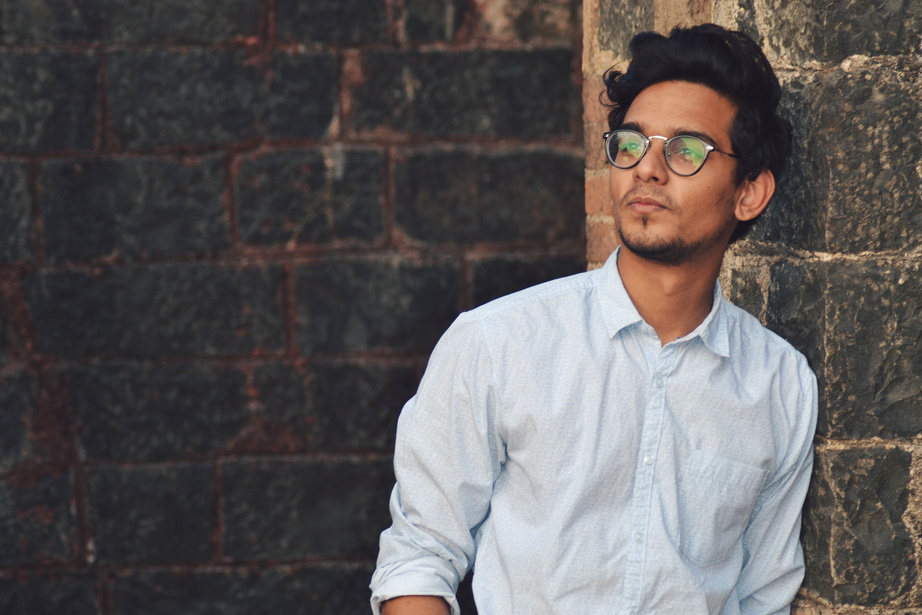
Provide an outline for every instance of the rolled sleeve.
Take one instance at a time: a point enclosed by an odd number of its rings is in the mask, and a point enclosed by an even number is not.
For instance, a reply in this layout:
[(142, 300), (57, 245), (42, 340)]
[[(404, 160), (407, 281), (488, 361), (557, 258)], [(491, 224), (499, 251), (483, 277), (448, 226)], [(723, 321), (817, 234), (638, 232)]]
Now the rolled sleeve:
[(392, 598), (409, 595), (441, 596), (449, 603), (453, 615), (460, 614), (455, 595), (458, 585), (473, 563), (476, 548), (474, 534), (488, 514), (493, 483), (500, 470), (502, 445), (498, 442), (493, 423), (492, 365), (479, 325), (462, 315), (443, 336), (433, 353), (417, 394), (403, 408), (398, 423), (394, 465), (397, 482), (390, 498), (392, 526), (382, 533), (377, 568), (371, 580), (373, 613), (380, 613), (380, 603)]

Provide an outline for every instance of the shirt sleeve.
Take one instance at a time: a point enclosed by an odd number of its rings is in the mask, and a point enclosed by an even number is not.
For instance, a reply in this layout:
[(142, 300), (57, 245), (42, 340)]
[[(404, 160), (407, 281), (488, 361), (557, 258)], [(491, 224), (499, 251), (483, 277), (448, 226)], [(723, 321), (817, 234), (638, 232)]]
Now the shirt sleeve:
[(373, 613), (379, 615), (381, 603), (391, 598), (409, 595), (442, 596), (449, 604), (453, 615), (461, 613), (454, 594), (458, 585), (474, 561), (476, 532), (488, 514), (493, 484), (503, 461), (503, 447), (493, 423), (494, 407), (493, 366), (478, 322), (463, 313), (441, 339), (433, 352), (417, 393), (403, 408), (398, 423), (394, 460), (396, 483), (390, 499), (392, 526), (381, 534), (377, 567), (371, 581)]
[(744, 561), (737, 587), (741, 615), (789, 614), (793, 600), (802, 583), (805, 567), (802, 547), (799, 539), (803, 504), (807, 493), (813, 465), (813, 441), (817, 417), (817, 391), (816, 378), (803, 358), (799, 357), (798, 383), (792, 383), (790, 395), (785, 396), (785, 410), (791, 435), (786, 455), (782, 458), (773, 479), (763, 490), (757, 501), (749, 524), (743, 537)]

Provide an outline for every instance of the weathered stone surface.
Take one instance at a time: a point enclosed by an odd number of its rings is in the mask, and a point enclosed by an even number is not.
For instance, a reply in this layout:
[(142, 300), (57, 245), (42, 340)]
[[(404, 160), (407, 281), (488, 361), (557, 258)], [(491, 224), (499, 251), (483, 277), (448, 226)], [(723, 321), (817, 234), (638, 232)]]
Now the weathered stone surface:
[(98, 274), (73, 270), (41, 272), (24, 280), (25, 293), (35, 330), (37, 351), (65, 358), (92, 357), (176, 357), (248, 354), (256, 351), (279, 350), (284, 347), (284, 328), (277, 298), (281, 272), (276, 268), (231, 268), (199, 263), (110, 268)]
[(0, 53), (0, 152), (37, 153), (60, 150), (91, 151), (94, 145), (98, 109), (96, 82), (99, 66), (97, 58), (88, 53), (46, 52)]
[(814, 60), (824, 62), (838, 62), (851, 55), (879, 56), (888, 55), (910, 55), (916, 53), (920, 34), (922, 34), (922, 6), (913, 0), (849, 0), (829, 3), (818, 0), (768, 0), (765, 9), (770, 18), (762, 21), (772, 24), (769, 30), (762, 32), (766, 45), (776, 54), (787, 57), (800, 64)]
[(393, 448), (398, 414), (403, 405), (415, 392), (419, 379), (411, 367), (395, 367), (365, 363), (323, 362), (312, 363), (311, 398), (311, 413), (315, 431), (314, 443), (317, 447), (328, 450), (375, 450), (389, 453)]
[(260, 559), (287, 560), (323, 556), (354, 556), (373, 557), (377, 550), (378, 535), (391, 523), (387, 507), (388, 495), (394, 483), (390, 461), (272, 461), (245, 460), (221, 465), (224, 528), (224, 555), (237, 560)]
[(647, 1), (638, 2), (630, 0), (600, 0), (599, 4), (600, 18), (598, 35), (600, 48), (607, 50), (611, 50), (616, 57), (628, 58), (628, 45), (632, 37), (640, 32), (654, 30), (654, 3)]
[(297, 0), (278, 0), (278, 25), (279, 35), (285, 40), (294, 40), (317, 43), (356, 44), (378, 43), (387, 41), (388, 22), (384, 2), (380, 0), (312, 0), (308, 2)]
[(538, 49), (530, 51), (495, 51), (443, 52), (389, 51), (371, 52), (362, 60), (364, 81), (353, 90), (353, 121), (358, 130), (389, 129), (407, 133), (435, 136), (481, 136), (535, 138), (543, 139), (571, 135), (579, 101), (578, 93), (573, 81), (573, 54), (567, 49)]
[(809, 94), (816, 102), (815, 129), (824, 156), (829, 160), (827, 240), (829, 251), (855, 253), (870, 250), (908, 250), (922, 245), (922, 235), (917, 231), (922, 225), (922, 183), (917, 165), (922, 155), (922, 137), (919, 119), (922, 113), (922, 59), (871, 60), (853, 58), (827, 74)]
[(0, 612), (11, 615), (100, 615), (101, 611), (97, 602), (94, 575), (82, 572), (57, 572), (53, 575), (31, 574), (20, 573), (11, 578), (0, 578)]
[(143, 44), (164, 43), (207, 43), (230, 38), (256, 35), (259, 13), (259, 3), (251, 0), (228, 0), (218, 3), (207, 0), (159, 0), (155, 2), (135, 2), (128, 0), (6, 0), (0, 10), (4, 26), (2, 39), (5, 44), (58, 44), (92, 42)]
[(130, 563), (159, 564), (202, 562), (210, 559), (214, 512), (214, 468), (209, 465), (173, 465), (150, 467), (93, 467), (88, 472), (89, 524), (99, 561), (108, 564), (126, 564)]
[(497, 256), (475, 261), (472, 265), (472, 283), (473, 305), (480, 305), (494, 299), (546, 281), (586, 271), (585, 258), (568, 255), (553, 256), (541, 255), (533, 258), (518, 256)]
[(571, 0), (491, 0), (487, 2), (474, 3), (478, 14), (475, 23), (474, 38), (496, 41), (520, 43), (548, 42), (569, 45), (573, 39), (579, 23), (580, 2)]
[(43, 167), (40, 178), (39, 201), (44, 226), (46, 255), (53, 262), (81, 261), (115, 254), (131, 259), (154, 255), (218, 251), (230, 245), (223, 203), (223, 163), (220, 157), (212, 156), (193, 163), (151, 158), (119, 160), (106, 159), (50, 162)]
[(399, 352), (429, 352), (459, 311), (462, 282), (460, 267), (454, 262), (419, 263), (337, 259), (303, 266), (298, 269), (295, 289), (299, 321), (297, 340), (304, 353), (333, 353), (383, 349)]
[(202, 365), (141, 365), (126, 363), (104, 363), (90, 366), (75, 366), (67, 370), (72, 407), (77, 419), (80, 442), (87, 459), (93, 461), (161, 462), (210, 455), (231, 443), (251, 418), (253, 412), (247, 407), (245, 375), (241, 372)]
[(196, 50), (178, 52), (161, 50), (112, 52), (109, 59), (110, 115), (116, 136), (123, 148), (144, 151), (171, 146), (209, 147), (265, 136), (277, 138), (299, 138), (320, 137), (326, 133), (332, 121), (337, 90), (334, 57), (326, 53), (289, 55), (278, 51), (273, 57), (273, 76), (269, 80), (263, 69), (248, 60), (245, 51)]
[(0, 471), (8, 469), (12, 466), (25, 462), (33, 457), (34, 447), (29, 431), (29, 427), (37, 411), (38, 381), (29, 371), (19, 370), (0, 374)]
[(826, 268), (822, 263), (791, 261), (780, 261), (770, 266), (770, 282), (766, 295), (766, 326), (784, 338), (805, 355), (814, 371), (822, 373), (825, 362), (824, 343), (826, 300)]
[(262, 245), (282, 245), (290, 243), (367, 243), (380, 238), (384, 232), (383, 204), (385, 171), (383, 154), (379, 151), (345, 150), (339, 147), (320, 150), (281, 151), (243, 159), (236, 181), (240, 232), (244, 241)]
[(337, 564), (332, 566), (239, 571), (197, 571), (189, 573), (166, 571), (146, 571), (118, 577), (114, 585), (114, 615), (211, 615), (217, 613), (224, 615), (276, 615), (280, 613), (309, 613), (313, 615), (364, 615), (368, 610), (368, 581), (373, 571), (368, 564)]
[(829, 268), (829, 294), (826, 372), (828, 376), (828, 425), (822, 433), (837, 438), (909, 438), (922, 432), (922, 349), (922, 278), (919, 265), (890, 265), (871, 262), (839, 262)]
[(830, 171), (822, 132), (816, 134), (814, 103), (815, 86), (811, 78), (793, 72), (778, 74), (784, 88), (779, 113), (792, 124), (792, 151), (787, 160), (787, 167), (777, 182), (775, 193), (765, 211), (747, 236), (751, 239), (778, 244), (799, 250), (826, 251), (826, 221)]
[(809, 565), (806, 588), (837, 604), (882, 605), (905, 593), (916, 579), (918, 572), (911, 536), (902, 519), (909, 499), (908, 483), (911, 454), (903, 450), (878, 447), (869, 447), (820, 452), (817, 459), (815, 480), (808, 503), (805, 539)]
[(466, 0), (404, 0), (404, 25), (406, 38), (411, 41), (418, 42), (452, 41), (465, 16), (468, 6)]
[(0, 221), (0, 264), (33, 260), (30, 234), (31, 222), (31, 200), (28, 181), (27, 165), (3, 161), (0, 165)]
[(69, 471), (58, 474), (24, 478), (10, 478), (0, 481), (0, 566), (59, 563), (70, 561), (74, 555), (74, 544), (77, 534), (76, 518), (71, 507), (73, 495), (73, 477)]
[(470, 243), (527, 240), (549, 242), (578, 239), (582, 235), (584, 188), (582, 158), (573, 155), (549, 151), (514, 151), (499, 154), (485, 153), (466, 149), (413, 151), (396, 169), (397, 223), (413, 239), (426, 242)]

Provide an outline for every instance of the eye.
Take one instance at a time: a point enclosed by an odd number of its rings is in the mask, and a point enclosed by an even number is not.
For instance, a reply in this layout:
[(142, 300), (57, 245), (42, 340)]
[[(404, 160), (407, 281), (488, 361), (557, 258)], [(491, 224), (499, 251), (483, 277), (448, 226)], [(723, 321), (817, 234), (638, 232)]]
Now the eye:
[(681, 137), (671, 144), (670, 151), (671, 156), (681, 161), (696, 166), (703, 162), (706, 151), (705, 143), (695, 138), (689, 137)]

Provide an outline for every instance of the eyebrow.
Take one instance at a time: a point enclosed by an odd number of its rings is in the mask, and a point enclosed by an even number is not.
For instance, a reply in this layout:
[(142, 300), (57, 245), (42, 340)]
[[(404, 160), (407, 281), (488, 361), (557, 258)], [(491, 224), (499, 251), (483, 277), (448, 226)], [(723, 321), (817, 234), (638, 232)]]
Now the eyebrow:
[[(699, 138), (711, 145), (716, 146), (716, 140), (706, 133), (699, 131), (679, 128), (672, 131), (672, 134), (667, 136), (667, 138), (681, 135), (692, 136)], [(637, 122), (626, 122), (620, 127), (623, 129), (633, 130), (645, 135), (647, 134)]]

